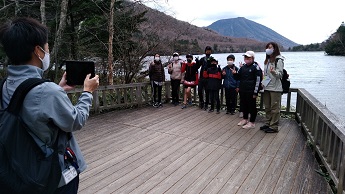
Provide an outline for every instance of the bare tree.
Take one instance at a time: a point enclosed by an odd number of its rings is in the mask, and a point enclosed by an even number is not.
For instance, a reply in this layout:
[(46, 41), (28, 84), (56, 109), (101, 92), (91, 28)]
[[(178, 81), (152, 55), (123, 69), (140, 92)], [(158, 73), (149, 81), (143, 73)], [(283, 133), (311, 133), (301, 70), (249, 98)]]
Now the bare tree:
[(17, 16), (19, 12), (20, 8), (19, 4), (19, 0), (15, 0), (15, 16)]
[(46, 15), (45, 8), (46, 8), (45, 4), (45, 0), (41, 0), (40, 8), (41, 16), (41, 21), (43, 25), (46, 25)]
[(117, 0), (111, 0), (110, 5), (109, 25), (109, 39), (108, 44), (109, 42), (108, 53), (108, 83), (109, 85), (113, 85), (113, 48), (114, 30), (114, 9), (115, 1)]
[[(59, 25), (55, 36), (54, 45), (54, 46), (51, 53), (52, 58), (51, 62), (52, 61), (56, 61), (58, 51), (62, 43), (62, 38), (63, 32), (66, 26), (66, 20), (67, 12), (68, 0), (62, 0), (61, 3), (61, 7)], [(58, 68), (57, 69), (58, 64), (55, 62), (55, 70), (57, 71)], [(55, 80), (57, 77), (57, 73), (56, 71), (55, 76)], [(52, 64), (51, 65), (52, 67)]]

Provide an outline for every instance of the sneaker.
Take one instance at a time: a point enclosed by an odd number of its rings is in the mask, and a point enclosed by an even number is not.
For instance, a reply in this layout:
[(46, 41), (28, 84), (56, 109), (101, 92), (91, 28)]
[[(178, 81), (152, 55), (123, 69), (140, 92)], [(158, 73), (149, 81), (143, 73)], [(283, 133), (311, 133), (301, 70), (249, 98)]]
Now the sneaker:
[(153, 102), (153, 107), (157, 108), (158, 107), (158, 103), (156, 101), (154, 104)]
[(208, 107), (206, 106), (205, 105), (204, 110), (207, 111)]
[(240, 112), (239, 115), (240, 118), (243, 118), (243, 112)]
[(235, 115), (235, 112), (233, 111), (229, 113), (232, 115)]
[(192, 105), (192, 101), (191, 100), (187, 103), (190, 105)]
[(280, 130), (270, 128), (269, 126), (268, 128), (264, 129), (264, 132), (269, 133), (276, 133)]
[(187, 108), (187, 105), (186, 104), (182, 104), (184, 105), (180, 108), (183, 109)]
[(216, 114), (220, 114), (220, 110), (217, 110)]
[(230, 114), (231, 113), (227, 111), (226, 114)]
[(211, 109), (208, 111), (209, 113), (214, 112), (214, 111), (215, 110)]
[(241, 127), (244, 129), (254, 129), (255, 128), (255, 124), (250, 122), (249, 122), (245, 125)]
[(248, 122), (249, 121), (244, 119), (242, 120), (236, 125), (241, 126), (246, 125)]
[(266, 125), (264, 125), (260, 127), (260, 130), (264, 130), (270, 127)]
[(163, 107), (162, 103), (157, 103), (157, 108), (162, 107)]

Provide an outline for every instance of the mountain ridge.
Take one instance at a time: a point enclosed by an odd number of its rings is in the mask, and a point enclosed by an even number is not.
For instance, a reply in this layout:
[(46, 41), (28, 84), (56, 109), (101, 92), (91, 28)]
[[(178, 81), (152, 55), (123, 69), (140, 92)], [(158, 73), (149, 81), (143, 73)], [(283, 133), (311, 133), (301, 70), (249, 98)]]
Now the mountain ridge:
[(276, 42), (285, 48), (293, 47), (299, 45), (271, 29), (263, 25), (248, 19), (244, 17), (239, 17), (235, 18), (231, 18), (218, 20), (206, 27), (213, 30), (217, 32), (222, 35), (231, 37), (242, 38), (248, 38), (263, 42), (268, 42), (272, 41)]

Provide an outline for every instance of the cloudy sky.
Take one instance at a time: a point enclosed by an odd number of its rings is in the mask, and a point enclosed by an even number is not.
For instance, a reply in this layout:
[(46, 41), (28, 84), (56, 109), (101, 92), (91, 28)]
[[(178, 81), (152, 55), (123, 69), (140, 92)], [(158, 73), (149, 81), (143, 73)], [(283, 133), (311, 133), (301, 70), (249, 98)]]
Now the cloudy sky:
[(304, 44), (319, 43), (327, 39), (330, 35), (336, 31), (343, 21), (345, 22), (345, 0), (328, 0), (324, 1), (306, 0), (229, 0), (155, 0), (155, 2), (148, 0), (146, 5), (150, 7), (161, 11), (179, 20), (185, 21), (200, 27), (207, 26), (218, 20), (239, 17), (244, 17), (270, 28), (278, 33), (299, 44)]

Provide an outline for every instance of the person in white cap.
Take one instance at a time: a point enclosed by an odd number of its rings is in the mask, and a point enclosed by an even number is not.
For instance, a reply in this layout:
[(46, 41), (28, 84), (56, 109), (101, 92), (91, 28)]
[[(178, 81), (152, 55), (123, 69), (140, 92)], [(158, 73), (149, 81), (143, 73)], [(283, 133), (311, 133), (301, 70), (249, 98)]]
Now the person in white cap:
[(174, 53), (173, 54), (173, 60), (169, 63), (168, 68), (168, 72), (170, 75), (172, 96), (172, 104), (176, 105), (175, 106), (179, 104), (179, 99), (180, 87), (182, 76), (181, 70), (183, 61), (179, 58), (179, 54), (176, 52)]
[[(262, 71), (258, 64), (254, 61), (255, 55), (254, 51), (248, 51), (243, 55), (245, 64), (240, 68), (238, 72), (235, 70), (231, 71), (234, 75), (235, 79), (240, 80), (240, 84), (239, 88), (241, 108), (243, 109), (243, 119), (237, 124), (245, 129), (255, 128), (255, 122), (257, 114), (256, 99), (260, 90), (261, 83), (262, 77)], [(248, 117), (250, 113), (250, 121)]]

